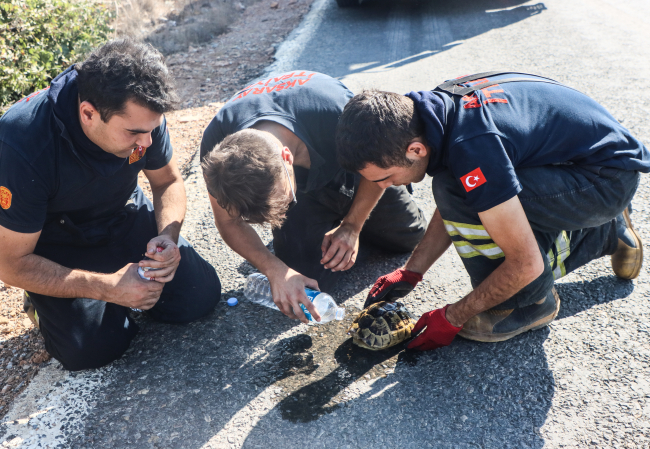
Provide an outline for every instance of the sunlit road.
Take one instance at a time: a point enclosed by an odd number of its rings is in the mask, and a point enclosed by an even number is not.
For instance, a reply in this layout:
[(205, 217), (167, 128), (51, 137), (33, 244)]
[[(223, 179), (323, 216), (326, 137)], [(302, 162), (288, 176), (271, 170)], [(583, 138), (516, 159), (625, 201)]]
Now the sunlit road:
[[(242, 300), (236, 308), (219, 305), (213, 314), (189, 326), (172, 326), (146, 321), (127, 355), (105, 369), (69, 374), (52, 364), (38, 374), (0, 430), (0, 445), (13, 447), (136, 448), (474, 448), (650, 448), (650, 245), (650, 191), (646, 175), (634, 200), (633, 219), (645, 242), (645, 267), (637, 281), (622, 281), (614, 277), (608, 259), (597, 260), (560, 280), (556, 286), (563, 303), (558, 317), (550, 326), (498, 344), (479, 344), (458, 338), (448, 347), (422, 354), (408, 354), (399, 345), (388, 351), (373, 353), (353, 347), (345, 333), (376, 277), (402, 265), (407, 257), (366, 252), (367, 257), (345, 275), (340, 287), (331, 294), (349, 311), (345, 322), (309, 327), (243, 300), (241, 288), (252, 267), (232, 252), (218, 235), (196, 157), (185, 181), (189, 208), (182, 233), (218, 271), (226, 298), (234, 294)], [(441, 0), (365, 2), (361, 7), (339, 9), (333, 0), (315, 0), (311, 13), (276, 53), (278, 60), (270, 70), (314, 69), (342, 79), (351, 89), (378, 88), (402, 93), (433, 88), (444, 80), (461, 75), (504, 68), (543, 75), (565, 83), (599, 100), (646, 144), (650, 142), (650, 1), (558, 0), (523, 2), (512, 0)], [(471, 289), (459, 258), (452, 249), (446, 252), (404, 303), (415, 316), (461, 298)], [(428, 215), (435, 209), (428, 179), (415, 186), (415, 198)], [(260, 231), (266, 243), (271, 240), (269, 229)]]

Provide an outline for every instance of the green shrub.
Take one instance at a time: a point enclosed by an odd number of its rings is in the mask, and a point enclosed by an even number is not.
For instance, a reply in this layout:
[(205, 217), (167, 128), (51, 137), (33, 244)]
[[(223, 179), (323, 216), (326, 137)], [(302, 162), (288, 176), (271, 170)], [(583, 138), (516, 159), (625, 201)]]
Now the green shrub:
[(19, 99), (32, 92), (46, 87), (53, 78), (71, 64), (80, 60), (91, 50), (108, 40), (113, 30), (110, 25), (113, 21), (114, 13), (104, 5), (86, 0), (0, 0), (0, 112)]

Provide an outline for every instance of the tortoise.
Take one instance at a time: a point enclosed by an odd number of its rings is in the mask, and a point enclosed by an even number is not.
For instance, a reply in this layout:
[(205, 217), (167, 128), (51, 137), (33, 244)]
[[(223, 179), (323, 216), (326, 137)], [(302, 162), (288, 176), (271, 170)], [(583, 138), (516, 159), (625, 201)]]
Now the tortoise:
[(410, 313), (402, 303), (398, 302), (393, 302), (382, 301), (371, 305), (360, 312), (353, 322), (348, 332), (353, 338), (353, 343), (361, 347), (372, 350), (383, 350), (398, 344), (411, 337), (411, 332), (416, 323)]

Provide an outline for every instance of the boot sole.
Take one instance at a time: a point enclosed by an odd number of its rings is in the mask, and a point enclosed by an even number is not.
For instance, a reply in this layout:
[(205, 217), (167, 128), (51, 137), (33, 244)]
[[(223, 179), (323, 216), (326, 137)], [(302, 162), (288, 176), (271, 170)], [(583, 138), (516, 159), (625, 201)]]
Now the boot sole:
[(643, 257), (643, 246), (640, 237), (634, 228), (632, 224), (627, 207), (623, 212), (623, 216), (626, 223), (627, 228), (629, 229), (635, 240), (636, 246), (640, 251), (637, 251), (636, 264), (636, 269), (631, 276), (624, 278), (627, 279), (634, 279), (638, 277), (640, 273), (642, 267)]
[(470, 335), (463, 335), (462, 330), (460, 331), (458, 335), (469, 340), (489, 343), (506, 341), (520, 334), (528, 331), (540, 329), (547, 326), (555, 319), (559, 312), (560, 306), (560, 299), (554, 287), (552, 292), (556, 301), (556, 307), (554, 313), (528, 325), (518, 329), (512, 332), (496, 334), (495, 333), (485, 334), (478, 334), (474, 333)]

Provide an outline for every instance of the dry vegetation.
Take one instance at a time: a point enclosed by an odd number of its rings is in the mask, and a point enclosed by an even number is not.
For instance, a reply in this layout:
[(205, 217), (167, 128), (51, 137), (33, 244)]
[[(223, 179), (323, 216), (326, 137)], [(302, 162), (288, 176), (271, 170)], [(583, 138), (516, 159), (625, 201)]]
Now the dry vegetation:
[(191, 44), (200, 44), (211, 40), (225, 31), (228, 27), (247, 6), (256, 0), (233, 1), (229, 0), (117, 0), (115, 4), (116, 12), (116, 19), (114, 27), (118, 36), (128, 35), (137, 39), (149, 42), (165, 54), (187, 50)]

